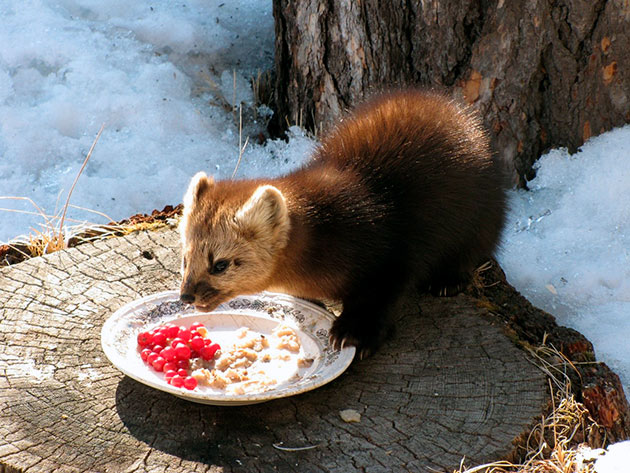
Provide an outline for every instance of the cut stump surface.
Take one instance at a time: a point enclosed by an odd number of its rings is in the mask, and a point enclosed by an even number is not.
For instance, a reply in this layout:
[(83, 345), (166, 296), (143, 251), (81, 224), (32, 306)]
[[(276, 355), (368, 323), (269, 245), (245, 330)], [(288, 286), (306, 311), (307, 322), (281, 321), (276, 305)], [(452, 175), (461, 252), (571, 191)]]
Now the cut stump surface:
[[(122, 375), (106, 358), (100, 349), (100, 330), (105, 320), (119, 307), (142, 296), (179, 287), (179, 243), (175, 230), (140, 233), (80, 246), (1, 269), (0, 276), (0, 472), (154, 472), (230, 471), (343, 472), (453, 471), (465, 456), (467, 465), (513, 455), (514, 443), (543, 413), (549, 396), (545, 376), (505, 334), (502, 323), (471, 295), (443, 298), (411, 295), (404, 300), (393, 337), (372, 358), (354, 362), (342, 376), (322, 388), (301, 395), (250, 406), (218, 407), (192, 403), (153, 389)], [(360, 423), (344, 423), (339, 412), (351, 408), (361, 413)]]

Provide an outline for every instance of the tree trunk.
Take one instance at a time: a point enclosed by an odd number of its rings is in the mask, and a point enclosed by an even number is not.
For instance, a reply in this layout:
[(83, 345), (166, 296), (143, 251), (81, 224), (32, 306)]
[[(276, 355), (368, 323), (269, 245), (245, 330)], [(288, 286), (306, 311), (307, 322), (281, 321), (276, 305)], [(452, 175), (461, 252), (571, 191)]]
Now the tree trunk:
[(630, 121), (630, 0), (534, 0), (530, 2), (506, 2), (502, 0), (428, 0), (420, 2), (393, 1), (273, 0), (276, 25), (276, 114), (270, 127), (276, 132), (290, 122), (317, 131), (325, 129), (346, 110), (375, 89), (413, 84), (441, 89), (478, 108), (491, 135), (496, 152), (514, 169), (514, 178), (521, 186), (533, 177), (532, 163), (548, 148), (563, 146), (574, 152), (589, 137)]

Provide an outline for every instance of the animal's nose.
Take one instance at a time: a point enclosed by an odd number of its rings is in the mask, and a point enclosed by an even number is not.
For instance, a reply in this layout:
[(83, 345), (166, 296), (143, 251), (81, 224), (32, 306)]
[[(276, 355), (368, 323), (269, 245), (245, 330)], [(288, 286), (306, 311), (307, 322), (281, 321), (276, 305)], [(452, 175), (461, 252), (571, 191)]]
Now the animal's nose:
[(189, 293), (181, 293), (180, 296), (180, 300), (185, 303), (192, 304), (195, 300), (195, 296)]

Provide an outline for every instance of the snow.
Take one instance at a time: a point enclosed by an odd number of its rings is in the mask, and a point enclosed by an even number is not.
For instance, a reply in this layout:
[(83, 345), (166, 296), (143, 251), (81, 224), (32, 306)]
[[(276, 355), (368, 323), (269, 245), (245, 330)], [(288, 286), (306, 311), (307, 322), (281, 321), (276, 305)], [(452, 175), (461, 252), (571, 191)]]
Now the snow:
[[(189, 178), (200, 169), (211, 171), (217, 178), (230, 177), (239, 156), (238, 113), (234, 114), (215, 104), (245, 103), (245, 107), (254, 107), (250, 78), (273, 65), (273, 20), (270, 1), (255, 0), (223, 3), (194, 0), (183, 3), (162, 2), (79, 0), (15, 0), (0, 2), (0, 138), (0, 196), (28, 197), (49, 215), (58, 215), (72, 183), (102, 123), (106, 127), (73, 193), (71, 203), (106, 214), (109, 218), (83, 211), (71, 210), (72, 219), (103, 223), (180, 202)], [(248, 143), (238, 176), (282, 174), (303, 160), (313, 143), (297, 129), (291, 142), (273, 142), (265, 146)], [(40, 216), (1, 211), (0, 216), (0, 242), (30, 233), (44, 220)], [(0, 207), (38, 212), (29, 202), (2, 199)], [(258, 124), (246, 123), (252, 131)]]
[(510, 213), (499, 260), (510, 282), (535, 305), (555, 315), (560, 324), (572, 327), (584, 334), (594, 345), (597, 357), (611, 366), (620, 376), (628, 393), (630, 386), (630, 302), (630, 168), (627, 164), (630, 153), (630, 125), (590, 139), (574, 156), (563, 150), (553, 150), (537, 161), (537, 177), (529, 183), (530, 191), (512, 192)]
[[(202, 169), (222, 179), (231, 176), (239, 155), (238, 115), (229, 106), (243, 103), (246, 134), (255, 137), (269, 111), (256, 107), (249, 79), (272, 67), (274, 34), (271, 0), (241, 0), (237, 2), (209, 2), (202, 0), (179, 2), (151, 2), (136, 0), (2, 0), (0, 8), (0, 195), (29, 198), (49, 215), (59, 215), (67, 193), (101, 125), (106, 127), (72, 196), (72, 203), (108, 216), (70, 208), (69, 215), (73, 220), (103, 223), (180, 202), (190, 177)], [(572, 157), (565, 150), (553, 150), (539, 160), (537, 177), (529, 184), (531, 191), (511, 191), (511, 209), (499, 257), (509, 281), (536, 305), (554, 314), (560, 323), (576, 328), (594, 343), (597, 356), (619, 373), (628, 393), (630, 385), (630, 227), (630, 127), (624, 127), (591, 139)], [(271, 141), (262, 146), (253, 139), (245, 150), (238, 177), (284, 174), (302, 163), (315, 144), (297, 128), (292, 128), (289, 141)], [(45, 221), (27, 200), (1, 199), (0, 207), (34, 214), (0, 211), (0, 242), (31, 233)], [(630, 459), (627, 443), (616, 448)], [(600, 473), (612, 473), (611, 467), (601, 465)]]
[(596, 473), (628, 473), (630, 470), (630, 441), (623, 441), (609, 446), (603, 456), (600, 456), (595, 463), (595, 469)]

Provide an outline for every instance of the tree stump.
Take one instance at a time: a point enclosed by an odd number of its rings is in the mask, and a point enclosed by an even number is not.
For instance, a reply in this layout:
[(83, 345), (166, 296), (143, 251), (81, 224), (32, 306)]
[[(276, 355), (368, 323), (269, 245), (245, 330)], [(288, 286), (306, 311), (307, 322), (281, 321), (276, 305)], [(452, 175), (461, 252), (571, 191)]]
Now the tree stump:
[(521, 185), (533, 177), (532, 163), (546, 150), (553, 147), (568, 147), (572, 153), (589, 137), (630, 121), (630, 2), (619, 0), (535, 0), (531, 2), (432, 0), (417, 2), (367, 0), (359, 2), (313, 0), (305, 1), (273, 0), (276, 31), (276, 112), (270, 128), (276, 133), (288, 123), (299, 124), (313, 130), (325, 129), (346, 110), (374, 90), (412, 84), (444, 89), (457, 98), (474, 105), (481, 113), (497, 152), (514, 170), (514, 179)]
[[(195, 404), (148, 387), (124, 376), (108, 362), (100, 348), (100, 330), (105, 320), (122, 305), (143, 296), (178, 287), (179, 243), (175, 230), (139, 233), (84, 245), (0, 269), (0, 407), (0, 471), (5, 472), (208, 472), (346, 472), (453, 471), (465, 456), (467, 464), (517, 456), (531, 424), (545, 412), (549, 397), (546, 377), (505, 329), (504, 313), (516, 314), (528, 307), (511, 309), (514, 299), (501, 292), (493, 296), (504, 309), (498, 309), (481, 294), (463, 294), (453, 298), (436, 298), (409, 293), (397, 314), (397, 332), (372, 358), (354, 362), (344, 374), (326, 386), (302, 395), (249, 406), (221, 407)], [(360, 423), (344, 423), (338, 412), (352, 408), (362, 415)], [(612, 422), (625, 429), (623, 408), (618, 407)], [(518, 333), (526, 339), (534, 333), (533, 322)], [(499, 280), (490, 287), (495, 291), (505, 284)]]

